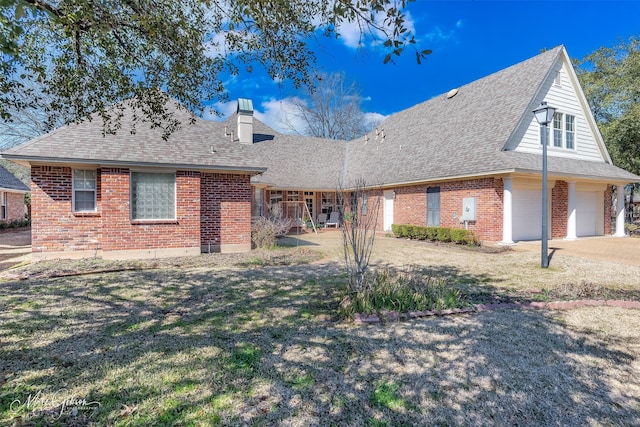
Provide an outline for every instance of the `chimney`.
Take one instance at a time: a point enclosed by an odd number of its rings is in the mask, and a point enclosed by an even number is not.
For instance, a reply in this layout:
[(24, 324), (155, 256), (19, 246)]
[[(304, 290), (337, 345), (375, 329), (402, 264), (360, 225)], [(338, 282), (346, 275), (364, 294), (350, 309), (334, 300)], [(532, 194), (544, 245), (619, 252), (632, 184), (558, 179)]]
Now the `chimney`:
[(238, 99), (237, 116), (237, 120), (238, 126), (237, 133), (240, 143), (251, 144), (253, 143), (253, 107), (251, 99), (240, 98)]

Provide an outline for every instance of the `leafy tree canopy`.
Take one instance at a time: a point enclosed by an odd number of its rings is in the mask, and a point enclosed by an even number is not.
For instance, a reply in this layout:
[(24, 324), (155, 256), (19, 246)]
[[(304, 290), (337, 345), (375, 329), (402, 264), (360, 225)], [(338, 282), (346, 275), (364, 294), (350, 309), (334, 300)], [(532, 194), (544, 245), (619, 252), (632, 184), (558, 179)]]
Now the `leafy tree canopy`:
[(47, 113), (46, 125), (49, 129), (61, 120), (67, 122), (85, 119), (97, 111), (105, 121), (105, 132), (112, 132), (119, 128), (120, 109), (108, 108), (128, 98), (141, 113), (139, 118), (164, 129), (167, 136), (180, 125), (166, 102), (171, 97), (189, 111), (200, 115), (212, 101), (224, 101), (227, 95), (220, 76), (225, 72), (237, 74), (244, 69), (250, 72), (254, 63), (264, 67), (272, 79), (292, 82), (297, 87), (313, 83), (315, 58), (308, 42), (318, 36), (339, 37), (340, 25), (346, 23), (356, 24), (361, 32), (361, 41), (371, 36), (386, 49), (384, 63), (388, 62), (411, 46), (418, 62), (431, 52), (417, 49), (414, 36), (405, 25), (405, 10), (408, 0), (60, 0), (0, 0), (0, 117), (8, 122), (25, 109), (40, 108)]
[(615, 164), (635, 174), (640, 174), (640, 38), (634, 37), (625, 42), (621, 42), (613, 47), (603, 47), (588, 55), (583, 60), (575, 62), (580, 81), (600, 129), (606, 144)]

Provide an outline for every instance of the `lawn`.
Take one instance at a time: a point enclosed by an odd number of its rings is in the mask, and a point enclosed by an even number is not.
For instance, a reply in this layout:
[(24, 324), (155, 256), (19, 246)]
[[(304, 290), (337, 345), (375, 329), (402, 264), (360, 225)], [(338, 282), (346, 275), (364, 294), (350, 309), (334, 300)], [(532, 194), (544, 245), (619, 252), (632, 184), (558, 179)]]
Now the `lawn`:
[[(0, 424), (49, 425), (365, 425), (377, 426), (420, 425), (638, 425), (640, 421), (640, 316), (637, 311), (602, 307), (567, 311), (505, 310), (365, 326), (358, 326), (335, 317), (345, 279), (338, 260), (329, 253), (319, 262), (312, 250), (288, 249), (242, 256), (207, 255), (193, 259), (128, 263), (78, 262), (41, 264), (21, 270), (32, 278), (0, 282)], [(433, 274), (442, 273), (455, 283), (491, 291), (508, 289), (529, 268), (526, 256), (512, 281), (506, 270), (477, 272), (474, 266), (484, 254), (441, 248), (448, 264), (426, 256), (432, 248), (403, 241), (393, 254), (421, 254), (416, 261)], [(103, 267), (128, 270), (53, 278), (45, 276), (57, 271), (95, 270)], [(518, 263), (508, 254), (492, 254), (496, 263)], [(467, 257), (470, 266), (467, 270), (460, 259)], [(567, 273), (558, 267), (556, 273), (563, 278)]]

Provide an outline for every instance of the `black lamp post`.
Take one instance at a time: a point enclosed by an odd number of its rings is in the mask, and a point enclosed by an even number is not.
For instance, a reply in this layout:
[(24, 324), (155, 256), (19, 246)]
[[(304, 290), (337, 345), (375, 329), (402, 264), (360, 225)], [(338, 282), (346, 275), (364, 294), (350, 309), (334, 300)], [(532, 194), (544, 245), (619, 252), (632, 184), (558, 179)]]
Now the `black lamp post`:
[(548, 268), (549, 264), (548, 247), (548, 226), (549, 221), (548, 216), (548, 191), (547, 168), (548, 125), (554, 118), (555, 108), (548, 106), (546, 102), (542, 102), (538, 108), (533, 111), (536, 119), (542, 127), (542, 133), (541, 137), (543, 149), (542, 180), (542, 233), (541, 240), (542, 244), (541, 255), (541, 268)]

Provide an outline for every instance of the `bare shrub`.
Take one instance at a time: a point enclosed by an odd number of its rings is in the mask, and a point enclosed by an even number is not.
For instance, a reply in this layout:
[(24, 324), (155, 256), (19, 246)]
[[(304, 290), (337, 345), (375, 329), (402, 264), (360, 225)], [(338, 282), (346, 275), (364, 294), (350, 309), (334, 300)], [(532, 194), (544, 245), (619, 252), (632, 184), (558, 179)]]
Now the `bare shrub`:
[(270, 207), (266, 207), (263, 215), (254, 219), (252, 226), (252, 240), (258, 248), (275, 247), (276, 239), (287, 234), (295, 223), (295, 219), (284, 216), (282, 206), (278, 203)]
[(367, 188), (365, 180), (360, 179), (355, 182), (354, 188), (350, 191), (342, 190), (338, 191), (339, 202), (342, 208), (342, 217), (341, 226), (343, 241), (344, 258), (349, 281), (350, 292), (357, 294), (370, 288), (366, 280), (366, 275), (375, 239), (380, 201), (380, 197), (371, 197), (374, 189)]
[(599, 299), (607, 297), (607, 289), (597, 284), (591, 282), (583, 281), (580, 284), (568, 283), (563, 284), (556, 287), (555, 292), (563, 298), (576, 299)]

